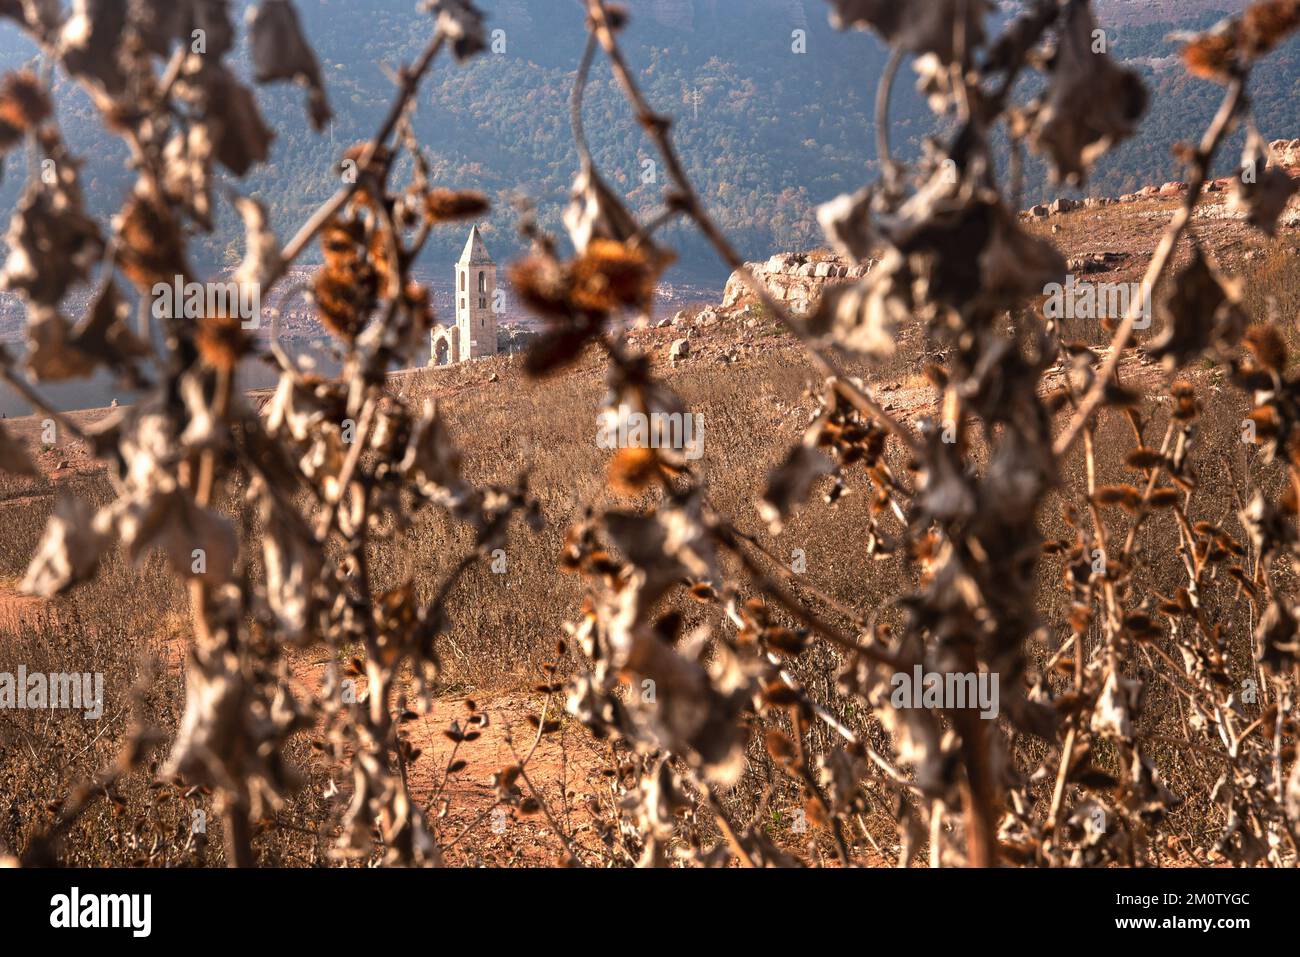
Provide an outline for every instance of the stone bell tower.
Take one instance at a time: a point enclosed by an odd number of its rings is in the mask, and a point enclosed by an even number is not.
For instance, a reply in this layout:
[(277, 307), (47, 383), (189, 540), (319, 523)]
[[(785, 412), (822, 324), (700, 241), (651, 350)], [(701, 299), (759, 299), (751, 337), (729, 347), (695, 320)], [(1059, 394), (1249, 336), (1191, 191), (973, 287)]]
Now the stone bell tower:
[(478, 229), (475, 225), (471, 230), (462, 254), (455, 268), (456, 327), (459, 344), (459, 361), (498, 353), (498, 319), (493, 307), (496, 288), (497, 267), (487, 250)]

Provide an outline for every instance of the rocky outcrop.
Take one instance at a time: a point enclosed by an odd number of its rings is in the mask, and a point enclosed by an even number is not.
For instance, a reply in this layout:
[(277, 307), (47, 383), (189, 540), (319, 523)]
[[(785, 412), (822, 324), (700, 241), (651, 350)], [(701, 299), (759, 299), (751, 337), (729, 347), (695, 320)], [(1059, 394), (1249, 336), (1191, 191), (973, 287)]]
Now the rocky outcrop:
[[(875, 262), (854, 263), (825, 251), (808, 253), (781, 253), (764, 262), (746, 263), (747, 269), (764, 284), (772, 297), (797, 316), (812, 313), (827, 287), (863, 278)], [(1186, 196), (1190, 185), (1181, 181), (1170, 181), (1148, 186), (1117, 198), (1100, 196), (1077, 199), (1062, 197), (1036, 205), (1020, 214), (1024, 220), (1047, 220), (1081, 211), (1151, 200), (1169, 200)], [(684, 311), (671, 318), (670, 325), (713, 325), (720, 313), (730, 313), (753, 304), (756, 299), (738, 273), (733, 273), (726, 285), (720, 308), (703, 310), (689, 322)], [(1207, 181), (1203, 187), (1204, 194), (1219, 194), (1198, 204), (1194, 214), (1198, 220), (1242, 220), (1245, 215), (1224, 200), (1236, 181), (1231, 176)], [(1127, 252), (1094, 252), (1071, 260), (1070, 271), (1081, 274), (1108, 272), (1120, 268), (1128, 258)], [(1269, 145), (1271, 164), (1289, 170), (1300, 177), (1300, 139), (1272, 141)], [(1282, 228), (1300, 228), (1300, 194), (1296, 195), (1278, 221)], [(1054, 233), (1061, 227), (1052, 225)]]
[(1300, 139), (1274, 140), (1269, 145), (1270, 161), (1272, 165), (1294, 170), (1300, 167)]
[[(762, 263), (748, 263), (747, 268), (765, 285), (772, 297), (795, 313), (803, 315), (812, 311), (827, 286), (859, 279), (868, 273), (871, 263), (856, 264), (835, 255), (823, 253), (804, 254), (787, 253), (777, 255)], [(727, 311), (753, 300), (752, 294), (737, 272), (732, 274), (725, 287), (722, 308)]]
[(1129, 254), (1121, 251), (1103, 251), (1081, 255), (1069, 259), (1067, 265), (1068, 271), (1073, 274), (1087, 274), (1110, 271), (1117, 268), (1129, 258)]
[[(1091, 209), (1118, 203), (1132, 203), (1147, 199), (1160, 198), (1164, 199), (1181, 197), (1188, 191), (1188, 184), (1180, 181), (1171, 181), (1158, 186), (1150, 185), (1116, 198), (1094, 197), (1079, 201), (1062, 198), (1047, 204), (1038, 204), (1023, 212), (1022, 217), (1029, 219), (1050, 217), (1081, 208)], [(1300, 177), (1300, 139), (1285, 139), (1269, 142), (1269, 165), (1288, 170), (1294, 176)], [(1202, 192), (1211, 194), (1229, 191), (1235, 182), (1233, 176), (1207, 180)], [(1231, 210), (1198, 208), (1197, 218), (1222, 219), (1236, 218)], [(1296, 216), (1283, 217), (1283, 225), (1291, 225)]]

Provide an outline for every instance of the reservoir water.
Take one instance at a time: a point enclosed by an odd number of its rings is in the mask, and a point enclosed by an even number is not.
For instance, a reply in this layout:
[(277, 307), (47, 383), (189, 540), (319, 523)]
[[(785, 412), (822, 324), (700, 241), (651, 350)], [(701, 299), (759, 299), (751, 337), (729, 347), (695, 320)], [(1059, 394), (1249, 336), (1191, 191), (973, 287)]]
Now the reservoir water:
[[(130, 405), (136, 400), (137, 393), (122, 387), (116, 376), (102, 370), (92, 377), (55, 383), (34, 383), (35, 389), (59, 411), (69, 411), (110, 406), (115, 399), (121, 405)], [(338, 374), (340, 363), (322, 340), (289, 340), (284, 343), (287, 351), (304, 367), (310, 364), (320, 375), (331, 376)], [(241, 363), (237, 384), (241, 391), (274, 387), (279, 378), (279, 367), (257, 358), (250, 358)], [(0, 381), (0, 415), (10, 418), (34, 414), (29, 403), (5, 384)]]

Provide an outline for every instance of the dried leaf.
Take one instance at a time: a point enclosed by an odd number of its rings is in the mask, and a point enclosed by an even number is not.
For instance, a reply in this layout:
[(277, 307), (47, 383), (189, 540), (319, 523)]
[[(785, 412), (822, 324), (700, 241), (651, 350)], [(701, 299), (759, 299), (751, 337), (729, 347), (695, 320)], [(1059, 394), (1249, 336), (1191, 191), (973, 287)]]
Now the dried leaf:
[(96, 358), (73, 348), (71, 324), (55, 309), (43, 306), (32, 306), (28, 312), (27, 334), (28, 348), (24, 363), (34, 379), (41, 381), (59, 381), (88, 376), (95, 370)]
[(487, 48), (482, 12), (469, 0), (432, 0), (432, 9), (437, 14), (437, 29), (451, 41), (454, 55), (458, 61), (463, 61), (483, 51)]
[(425, 213), (429, 221), (434, 224), (441, 224), (469, 218), (478, 218), (488, 214), (491, 205), (485, 194), (476, 191), (436, 188), (428, 192), (424, 199)]
[(93, 576), (103, 552), (113, 539), (101, 516), (94, 516), (87, 504), (78, 499), (60, 498), (47, 524), (40, 543), (20, 586), (22, 593), (49, 598)]
[(813, 484), (821, 477), (836, 473), (836, 468), (833, 462), (820, 452), (806, 443), (801, 443), (790, 450), (785, 460), (769, 474), (766, 489), (758, 506), (759, 514), (768, 524), (772, 534), (780, 534), (784, 524), (796, 506), (806, 500)]
[(303, 33), (297, 12), (290, 0), (264, 0), (248, 12), (250, 42), (255, 81), (260, 84), (279, 81), (294, 81), (308, 88), (309, 104), (308, 111), (313, 127), (319, 131), (329, 123), (332, 115), (324, 89), (318, 60)]
[(130, 308), (121, 298), (114, 283), (110, 282), (105, 284), (91, 304), (88, 313), (73, 332), (71, 347), (83, 356), (122, 372), (135, 383), (142, 381), (134, 369), (134, 360), (145, 358), (153, 354), (151, 348), (139, 339), (129, 326)]
[(626, 243), (638, 234), (639, 226), (618, 197), (608, 188), (589, 162), (585, 162), (573, 186), (571, 200), (564, 213), (563, 220), (575, 248), (579, 254), (585, 253), (593, 239), (613, 240), (618, 243)]
[(959, 11), (964, 13), (963, 33), (965, 37), (967, 55), (984, 41), (984, 18), (992, 6), (987, 0), (921, 0), (917, 2), (901, 3), (894, 0), (830, 0), (832, 7), (832, 23), (838, 30), (850, 27), (875, 30), (886, 42), (916, 54), (934, 54), (945, 66), (957, 60), (954, 38), (958, 30)]
[(268, 224), (265, 207), (259, 201), (241, 196), (235, 199), (235, 204), (243, 220), (245, 229), (246, 247), (245, 255), (234, 276), (235, 282), (262, 290), (268, 286), (273, 277), (278, 274), (282, 266), (280, 246)]
[(53, 186), (34, 181), (19, 202), (6, 236), (9, 252), (0, 286), (21, 293), (30, 303), (56, 307), (72, 285), (86, 280), (103, 252), (104, 244), (96, 224), (83, 210), (73, 170), (61, 171), (61, 179)]
[(121, 42), (128, 12), (126, 0), (74, 0), (71, 13), (62, 30), (63, 64), (70, 73), (96, 81), (109, 93), (120, 93), (126, 85), (126, 78), (121, 59)]
[(0, 85), (0, 156), (19, 143), (24, 135), (44, 122), (52, 114), (52, 104), (35, 75), (28, 70), (6, 74)]
[(213, 585), (227, 582), (234, 572), (238, 548), (234, 532), (230, 522), (211, 509), (198, 506), (184, 490), (176, 489), (167, 491), (144, 489), (132, 497), (119, 500), (112, 508), (114, 527), (130, 560), (137, 563), (156, 547), (164, 553), (175, 574), (183, 578), (198, 577)]
[(1057, 52), (1052, 65), (1052, 83), (1044, 101), (1039, 105), (1030, 138), (1032, 148), (1049, 156), (1056, 180), (1082, 185), (1092, 164), (1110, 148), (1132, 135), (1147, 106), (1148, 95), (1136, 72), (1116, 66), (1109, 54), (1095, 50), (1097, 26), (1087, 3), (1070, 0), (1060, 33)]
[(1222, 275), (1198, 244), (1193, 244), (1189, 262), (1172, 278), (1169, 291), (1159, 304), (1158, 311), (1164, 326), (1160, 335), (1147, 344), (1146, 351), (1154, 358), (1163, 360), (1167, 368), (1179, 368), (1197, 358), (1207, 349), (1216, 344), (1235, 345), (1245, 331), (1246, 317), (1240, 305), (1240, 282)]
[(41, 474), (29, 456), (23, 442), (12, 437), (0, 423), (0, 470), (14, 474), (35, 477)]
[(1284, 169), (1270, 165), (1268, 146), (1256, 131), (1252, 130), (1248, 136), (1242, 158), (1241, 170), (1234, 180), (1231, 202), (1232, 208), (1245, 214), (1248, 222), (1269, 236), (1274, 235), (1278, 219), (1299, 187), (1295, 179)]
[(1113, 669), (1107, 676), (1091, 719), (1091, 727), (1094, 732), (1116, 738), (1121, 741), (1130, 742), (1133, 737), (1133, 719), (1140, 703), (1142, 684), (1138, 679), (1124, 679)]
[(155, 286), (162, 284), (172, 286), (178, 277), (186, 277), (189, 272), (184, 253), (185, 246), (180, 226), (164, 198), (142, 180), (114, 221), (119, 247), (118, 259), (121, 269), (135, 284), (142, 294), (151, 295)]

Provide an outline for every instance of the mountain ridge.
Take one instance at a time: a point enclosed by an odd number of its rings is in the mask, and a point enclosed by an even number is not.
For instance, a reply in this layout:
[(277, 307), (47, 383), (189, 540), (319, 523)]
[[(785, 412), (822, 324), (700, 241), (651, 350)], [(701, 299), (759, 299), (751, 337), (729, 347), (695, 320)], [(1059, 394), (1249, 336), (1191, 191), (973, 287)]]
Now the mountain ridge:
[[(746, 259), (819, 242), (816, 206), (875, 179), (874, 94), (886, 53), (875, 37), (863, 31), (836, 32), (827, 24), (831, 4), (806, 0), (650, 0), (633, 5), (624, 50), (652, 105), (675, 118), (674, 140), (704, 202)], [(583, 40), (580, 0), (481, 0), (501, 49), (461, 67), (437, 66), (413, 116), (417, 135), (427, 146), (434, 178), (448, 186), (484, 190), (496, 203), (484, 232), (502, 263), (523, 252), (511, 196), (529, 195), (545, 228), (562, 235), (559, 218), (579, 163), (568, 122), (569, 95)], [(278, 133), (269, 163), (235, 186), (266, 201), (276, 233), (287, 237), (334, 190), (336, 158), (352, 143), (368, 137), (392, 95), (391, 73), (414, 57), (432, 21), (413, 12), (414, 0), (299, 0), (306, 33), (317, 50), (337, 119), (321, 137), (304, 128), (301, 92), (290, 84), (256, 90), (261, 109)], [(1196, 0), (1177, 7), (1177, 22), (1114, 27), (1117, 56), (1139, 69), (1152, 92), (1151, 118), (1139, 135), (1102, 158), (1087, 192), (1121, 194), (1177, 175), (1169, 144), (1197, 136), (1216, 103), (1217, 86), (1185, 77), (1167, 33), (1211, 24), (1219, 15), (1204, 8), (1241, 6), (1239, 0)], [(637, 214), (653, 217), (663, 200), (662, 170), (644, 182), (645, 162), (655, 158), (603, 62), (596, 64), (586, 98), (586, 125), (599, 170)], [(124, 148), (97, 125), (88, 103), (62, 79), (57, 88), (60, 110), (73, 151), (89, 160), (84, 175), (93, 213), (104, 217), (119, 208), (132, 186)], [(1259, 69), (1254, 106), (1267, 136), (1273, 127), (1289, 128), (1300, 86), (1300, 47), (1293, 41)], [(891, 135), (900, 158), (919, 156), (926, 136), (944, 132), (910, 82), (898, 83), (891, 111)], [(682, 255), (671, 277), (721, 283), (729, 272), (688, 224), (673, 221), (662, 234)], [(237, 215), (220, 203), (215, 235), (197, 237), (196, 258), (205, 269), (217, 270), (239, 259), (243, 239)], [(1165, 3), (1103, 2), (1101, 19), (1139, 20), (1175, 9)], [(434, 270), (455, 259), (460, 236), (440, 232), (431, 237), (422, 265)], [(9, 70), (34, 52), (6, 25), (0, 28), (0, 66)], [(1032, 156), (1025, 172), (1029, 199), (1054, 196), (1042, 163)], [(13, 206), (21, 186), (21, 155), (0, 187), (0, 201)], [(794, 30), (805, 30), (806, 55), (792, 49)], [(248, 70), (241, 38), (234, 67)], [(1235, 141), (1222, 154), (1236, 155)]]

